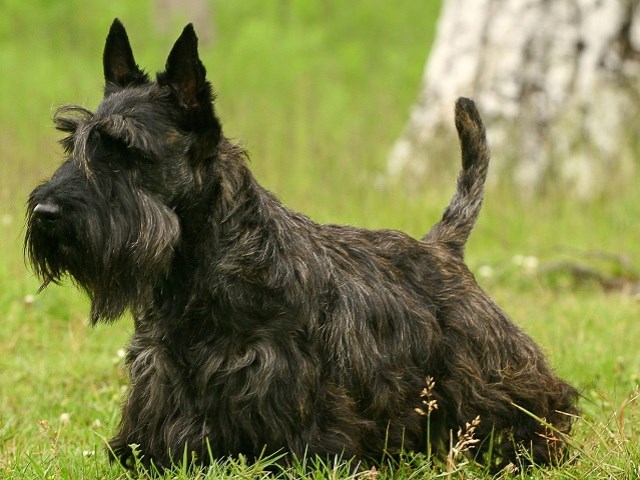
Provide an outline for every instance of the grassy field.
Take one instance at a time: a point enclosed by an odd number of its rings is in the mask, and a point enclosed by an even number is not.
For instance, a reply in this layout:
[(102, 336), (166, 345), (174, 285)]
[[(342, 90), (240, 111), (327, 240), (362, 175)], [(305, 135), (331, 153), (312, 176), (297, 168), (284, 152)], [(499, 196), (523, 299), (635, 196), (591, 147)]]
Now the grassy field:
[[(167, 33), (156, 29), (147, 3), (117, 0), (89, 6), (80, 0), (62, 2), (5, 0), (0, 5), (0, 257), (0, 478), (129, 478), (129, 473), (109, 464), (102, 447), (114, 429), (127, 380), (122, 364), (122, 350), (132, 329), (129, 317), (114, 325), (88, 326), (86, 299), (69, 284), (36, 294), (39, 285), (22, 260), (24, 204), (29, 191), (53, 171), (63, 157), (50, 118), (53, 106), (70, 102), (96, 107), (102, 87), (101, 47), (111, 20), (118, 15), (127, 26), (138, 62), (152, 71), (160, 69), (181, 25)], [(382, 1), (267, 2), (247, 0), (240, 2), (215, 2), (215, 37), (200, 51), (218, 95), (218, 108), (227, 136), (242, 140), (251, 155), (253, 171), (262, 184), (279, 195), (285, 203), (319, 221), (401, 229), (418, 237), (438, 219), (454, 188), (454, 178), (425, 179), (421, 188), (404, 189), (402, 185), (378, 186), (390, 145), (401, 131), (417, 89), (437, 17), (438, 2), (418, 0), (391, 3)], [(640, 265), (640, 189), (621, 189), (585, 204), (557, 195), (525, 202), (503, 181), (487, 193), (481, 220), (468, 245), (467, 259), (482, 284), (517, 322), (543, 345), (560, 374), (579, 387), (584, 418), (578, 421), (572, 443), (573, 462), (557, 469), (499, 473), (498, 478), (640, 478), (640, 301), (622, 291), (604, 291), (597, 282), (567, 273), (566, 264), (584, 263), (619, 279), (638, 280)], [(383, 465), (376, 471), (354, 472), (348, 463), (300, 465), (282, 474), (282, 478), (493, 478), (480, 467), (455, 459), (455, 467), (427, 462), (423, 455), (412, 455), (399, 465)], [(269, 459), (252, 466), (236, 460), (218, 464), (208, 471), (167, 473), (167, 478), (262, 478)]]

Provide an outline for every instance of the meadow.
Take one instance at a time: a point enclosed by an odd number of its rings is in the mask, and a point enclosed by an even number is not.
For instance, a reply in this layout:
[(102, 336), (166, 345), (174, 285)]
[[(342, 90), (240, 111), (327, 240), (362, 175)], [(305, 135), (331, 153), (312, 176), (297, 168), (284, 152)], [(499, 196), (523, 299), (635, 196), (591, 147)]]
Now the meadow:
[[(184, 24), (177, 18), (169, 32), (157, 30), (149, 3), (114, 0), (102, 3), (4, 0), (0, 5), (0, 397), (0, 478), (22, 479), (135, 478), (134, 474), (108, 463), (103, 445), (115, 428), (127, 380), (121, 357), (133, 324), (128, 316), (113, 325), (89, 326), (87, 299), (68, 282), (38, 293), (39, 283), (23, 261), (24, 207), (29, 190), (52, 173), (63, 157), (50, 116), (56, 105), (75, 102), (93, 109), (99, 102), (103, 85), (101, 57), (104, 38), (114, 16), (122, 19), (129, 32), (138, 63), (153, 72), (162, 68), (168, 51)], [(288, 205), (320, 222), (345, 223), (370, 228), (397, 228), (419, 237), (438, 220), (454, 189), (454, 173), (425, 178), (409, 188), (402, 182), (382, 183), (388, 150), (401, 131), (415, 97), (437, 21), (439, 2), (431, 0), (382, 1), (267, 2), (248, 0), (240, 2), (214, 2), (213, 38), (201, 47), (201, 55), (218, 96), (217, 109), (227, 135), (247, 147), (255, 177)], [(408, 454), (400, 463), (384, 462), (375, 470), (356, 471), (347, 460), (322, 465), (309, 459), (279, 474), (281, 478), (565, 478), (625, 479), (640, 478), (640, 300), (621, 287), (640, 281), (640, 190), (636, 181), (584, 202), (556, 193), (524, 200), (506, 179), (499, 179), (486, 195), (483, 213), (467, 247), (467, 261), (482, 285), (515, 320), (544, 347), (560, 375), (573, 383), (581, 392), (582, 418), (576, 422), (569, 463), (555, 469), (514, 470), (492, 474), (462, 458), (430, 463), (424, 454)], [(165, 478), (263, 478), (271, 458), (254, 464), (238, 459), (219, 463), (207, 470), (190, 472), (178, 467)], [(586, 272), (596, 271), (614, 281), (607, 287)], [(451, 162), (459, 161), (454, 147)]]

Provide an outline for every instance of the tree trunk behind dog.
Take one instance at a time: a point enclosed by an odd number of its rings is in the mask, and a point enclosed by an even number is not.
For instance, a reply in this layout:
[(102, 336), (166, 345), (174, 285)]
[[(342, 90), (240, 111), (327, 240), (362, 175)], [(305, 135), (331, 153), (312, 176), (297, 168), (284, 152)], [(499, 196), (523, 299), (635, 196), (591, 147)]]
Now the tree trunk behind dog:
[(520, 190), (530, 194), (543, 188), (551, 178), (581, 197), (591, 196), (606, 187), (617, 186), (619, 180), (630, 178), (633, 173), (640, 103), (640, 0), (444, 0), (435, 43), (426, 67), (419, 96), (403, 134), (393, 147), (388, 163), (389, 175), (419, 178), (426, 172), (436, 170), (440, 161), (447, 165), (451, 157), (443, 148), (452, 132), (451, 105), (459, 95), (475, 98), (488, 126), (489, 139), (496, 161), (493, 174), (510, 175)]

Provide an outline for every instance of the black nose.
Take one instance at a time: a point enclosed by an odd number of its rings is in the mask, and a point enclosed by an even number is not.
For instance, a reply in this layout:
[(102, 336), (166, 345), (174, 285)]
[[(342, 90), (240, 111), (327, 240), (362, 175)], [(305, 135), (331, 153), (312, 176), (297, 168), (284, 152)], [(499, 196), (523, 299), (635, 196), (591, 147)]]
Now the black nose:
[(44, 219), (53, 219), (58, 217), (61, 210), (59, 206), (53, 203), (38, 203), (33, 210), (34, 214)]

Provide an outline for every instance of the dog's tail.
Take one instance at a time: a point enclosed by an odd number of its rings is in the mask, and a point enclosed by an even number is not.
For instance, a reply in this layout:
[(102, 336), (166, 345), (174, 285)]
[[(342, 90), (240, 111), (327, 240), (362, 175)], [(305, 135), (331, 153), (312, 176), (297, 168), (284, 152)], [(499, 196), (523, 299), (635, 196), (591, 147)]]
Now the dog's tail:
[(457, 179), (457, 189), (441, 220), (423, 237), (424, 241), (445, 243), (461, 256), (463, 256), (466, 242), (478, 218), (483, 198), (484, 185), (487, 173), (490, 156), (484, 125), (473, 101), (462, 97), (457, 100), (455, 107), (455, 123), (458, 133), (461, 148), (462, 168)]

